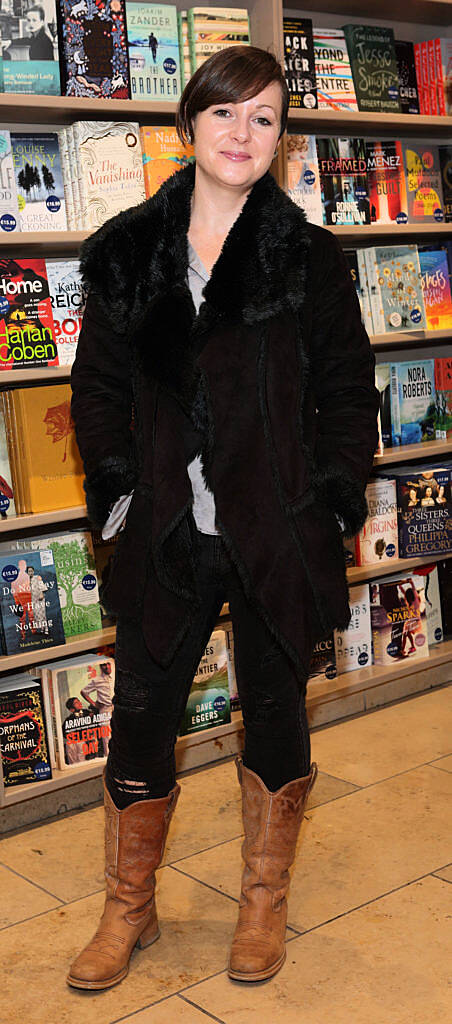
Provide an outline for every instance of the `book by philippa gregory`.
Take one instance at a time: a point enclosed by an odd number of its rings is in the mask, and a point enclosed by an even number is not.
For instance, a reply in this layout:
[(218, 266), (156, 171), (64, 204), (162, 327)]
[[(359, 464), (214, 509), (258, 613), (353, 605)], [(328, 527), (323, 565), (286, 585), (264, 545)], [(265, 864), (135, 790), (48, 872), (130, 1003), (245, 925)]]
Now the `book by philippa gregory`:
[(427, 468), (423, 466), (412, 466), (409, 472), (405, 466), (394, 470), (397, 487), (399, 541), (399, 554), (401, 558), (424, 556), (440, 556), (452, 550), (452, 512), (451, 489), (451, 468), (447, 466), (436, 468)]

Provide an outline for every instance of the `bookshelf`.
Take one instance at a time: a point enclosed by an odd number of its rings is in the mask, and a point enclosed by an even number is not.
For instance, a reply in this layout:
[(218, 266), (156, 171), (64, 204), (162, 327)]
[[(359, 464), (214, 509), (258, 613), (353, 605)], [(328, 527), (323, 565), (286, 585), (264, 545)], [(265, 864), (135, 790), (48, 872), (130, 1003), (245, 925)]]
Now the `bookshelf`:
[(356, 134), (371, 137), (392, 137), (407, 136), (443, 140), (452, 134), (452, 117), (433, 115), (415, 115), (396, 113), (371, 113), (355, 111), (331, 111), (327, 109), (298, 110), (292, 109), (289, 113), (289, 131), (304, 131), (311, 134), (338, 133), (338, 122), (340, 122), (339, 129), (344, 136)]
[(23, 514), (8, 518), (4, 520), (0, 519), (0, 533), (18, 532), (18, 531), (37, 528), (42, 526), (66, 523), (82, 519), (86, 519), (87, 514), (85, 505), (66, 508), (39, 513)]
[(412, 331), (408, 332), (395, 332), (388, 334), (373, 335), (370, 339), (372, 346), (376, 349), (401, 348), (408, 347), (412, 348), (425, 347), (426, 350), (438, 344), (443, 345), (450, 344), (452, 340), (452, 329)]
[(428, 556), (423, 555), (415, 558), (405, 558), (401, 559), (387, 560), (379, 564), (375, 564), (356, 567), (349, 567), (347, 570), (347, 576), (348, 582), (352, 585), (359, 582), (369, 581), (387, 575), (391, 575), (402, 572), (408, 575), (419, 566), (432, 564), (440, 560), (452, 558), (452, 551), (440, 555)]
[(374, 458), (374, 464), (375, 468), (389, 464), (402, 463), (424, 459), (440, 458), (444, 455), (452, 455), (452, 441), (437, 441), (427, 442), (405, 446), (391, 447), (386, 448), (382, 456), (376, 455)]

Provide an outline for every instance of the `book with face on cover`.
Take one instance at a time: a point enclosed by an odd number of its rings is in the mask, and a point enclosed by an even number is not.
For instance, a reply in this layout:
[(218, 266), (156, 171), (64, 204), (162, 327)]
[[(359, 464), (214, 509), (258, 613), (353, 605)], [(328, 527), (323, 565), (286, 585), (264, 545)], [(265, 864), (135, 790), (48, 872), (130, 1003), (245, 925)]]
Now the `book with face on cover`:
[(452, 550), (452, 519), (451, 468), (447, 466), (431, 468), (431, 462), (429, 468), (424, 465), (415, 465), (411, 467), (396, 467), (393, 471), (397, 485), (399, 543), (399, 558), (407, 558), (425, 556), (439, 557)]
[(371, 480), (366, 489), (366, 497), (369, 509), (369, 515), (363, 527), (355, 539), (356, 564), (359, 566), (377, 564), (390, 561), (398, 558), (398, 534), (396, 481), (387, 479)]
[(45, 648), (64, 643), (64, 636), (54, 560), (50, 548), (38, 551), (18, 552), (13, 550), (0, 554), (0, 610), (4, 652), (8, 655)]
[(223, 629), (213, 631), (195, 675), (179, 731), (180, 736), (200, 731), (216, 725), (224, 724), (230, 722), (230, 703), (228, 673), (228, 663), (226, 637)]
[(307, 18), (293, 18), (283, 17), (284, 62), (285, 77), (290, 97), (289, 105), (293, 108), (306, 108), (311, 109), (317, 107), (317, 91), (314, 52), (312, 20)]
[(5, 2), (0, 11), (0, 29), (3, 83), (2, 90), (6, 93), (15, 93), (60, 96), (60, 77), (55, 0), (39, 0), (38, 4), (32, 1), (28, 4)]
[(343, 31), (339, 29), (313, 27), (315, 67), (317, 86), (318, 107), (336, 110), (346, 110), (357, 111), (358, 107), (348, 51)]
[(62, 167), (59, 146), (59, 137), (57, 132), (38, 132), (30, 133), (13, 131), (11, 135), (11, 145), (19, 208), (19, 231), (67, 231), (67, 224)]
[(127, 29), (132, 99), (178, 100), (181, 92), (180, 63), (176, 6), (142, 3), (137, 0), (126, 0)]
[(149, 198), (157, 192), (163, 182), (173, 174), (194, 161), (194, 149), (192, 145), (182, 144), (174, 128), (146, 126), (140, 129), (140, 134), (146, 198)]
[(62, 770), (73, 768), (91, 761), (106, 760), (111, 733), (110, 723), (113, 706), (115, 667), (114, 659), (110, 655), (93, 655), (49, 663), (41, 669), (44, 685), (48, 687), (49, 697), (56, 747), (58, 767)]
[(319, 172), (315, 137), (311, 135), (288, 134), (287, 139), (288, 163), (288, 190), (290, 198), (305, 211), (308, 222), (323, 225), (323, 216)]
[(59, 44), (62, 95), (78, 97), (125, 99), (130, 98), (129, 72), (125, 4), (125, 0), (56, 0)]
[(78, 164), (80, 172), (79, 181), (84, 229), (98, 228), (115, 214), (138, 204), (145, 199), (144, 182), (138, 124), (133, 122), (100, 122), (78, 121), (73, 126), (74, 135)]
[(2, 762), (4, 783), (6, 788), (46, 780), (52, 777), (48, 732), (49, 724), (46, 720), (41, 682), (24, 673), (4, 678), (0, 681), (0, 755)]
[(54, 327), (54, 339), (57, 347), (59, 365), (70, 365), (74, 362), (83, 316), (86, 299), (86, 293), (82, 284), (78, 260), (60, 260), (56, 261), (46, 260), (46, 265)]
[(374, 663), (378, 665), (391, 665), (398, 661), (419, 659), (428, 657), (428, 639), (425, 609), (421, 595), (412, 576), (401, 574), (389, 583), (387, 580), (370, 583), (370, 602)]
[(370, 224), (370, 217), (364, 140), (357, 138), (316, 138), (323, 210), (323, 222), (327, 225)]

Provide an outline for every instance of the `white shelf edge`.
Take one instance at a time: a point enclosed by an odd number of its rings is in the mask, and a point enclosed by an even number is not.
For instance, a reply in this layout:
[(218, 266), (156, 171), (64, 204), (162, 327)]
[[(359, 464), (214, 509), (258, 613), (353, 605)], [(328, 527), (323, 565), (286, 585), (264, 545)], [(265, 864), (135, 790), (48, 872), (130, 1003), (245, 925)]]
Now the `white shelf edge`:
[(60, 509), (50, 512), (23, 514), (4, 519), (0, 519), (0, 534), (5, 533), (14, 532), (43, 525), (49, 525), (68, 522), (72, 520), (83, 519), (87, 517), (87, 513), (86, 506), (75, 506), (64, 509)]

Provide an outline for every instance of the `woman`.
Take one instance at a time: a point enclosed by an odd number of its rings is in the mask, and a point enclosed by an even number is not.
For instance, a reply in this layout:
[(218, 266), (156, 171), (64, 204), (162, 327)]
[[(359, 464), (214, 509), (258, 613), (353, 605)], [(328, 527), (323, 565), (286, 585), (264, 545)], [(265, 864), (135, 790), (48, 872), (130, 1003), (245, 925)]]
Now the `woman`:
[(104, 915), (95, 937), (70, 969), (70, 985), (102, 989), (123, 979), (134, 944), (147, 945), (159, 936), (154, 900), (155, 870), (161, 861), (169, 821), (180, 790), (175, 781), (174, 742), (193, 678), (224, 601), (229, 602), (235, 640), (235, 665), (246, 734), (243, 760), (237, 760), (243, 800), (245, 864), (239, 918), (229, 963), (230, 977), (252, 981), (272, 976), (283, 965), (288, 875), (307, 797), (315, 779), (305, 707), (306, 683), (313, 644), (350, 620), (339, 516), (349, 536), (359, 530), (366, 518), (365, 488), (377, 441), (374, 361), (345, 259), (331, 233), (307, 224), (304, 213), (279, 189), (269, 171), (287, 120), (288, 94), (280, 66), (270, 53), (251, 47), (235, 47), (214, 55), (192, 76), (181, 99), (177, 122), (180, 138), (194, 142), (196, 163), (174, 174), (149, 201), (112, 219), (84, 245), (81, 268), (90, 290), (73, 373), (73, 414), (86, 473), (87, 502), (92, 523), (112, 530), (129, 507), (103, 600), (118, 616), (115, 695), (110, 750), (106, 772), (107, 896)]

